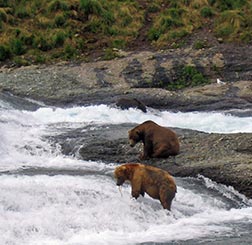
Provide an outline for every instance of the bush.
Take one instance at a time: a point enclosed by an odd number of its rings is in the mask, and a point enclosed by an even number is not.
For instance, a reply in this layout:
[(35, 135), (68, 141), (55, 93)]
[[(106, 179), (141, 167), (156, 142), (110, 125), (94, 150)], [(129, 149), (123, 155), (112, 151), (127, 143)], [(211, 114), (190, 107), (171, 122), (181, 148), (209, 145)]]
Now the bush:
[(49, 12), (53, 12), (56, 11), (61, 10), (65, 11), (69, 9), (69, 8), (66, 2), (64, 1), (59, 0), (55, 0), (51, 2), (48, 8)]
[(4, 61), (9, 58), (10, 58), (10, 53), (9, 48), (5, 47), (7, 46), (0, 45), (0, 61)]
[(69, 44), (67, 44), (64, 50), (65, 57), (68, 59), (69, 59), (75, 56), (77, 51), (76, 49)]
[(218, 0), (216, 1), (212, 1), (212, 4), (216, 6), (220, 11), (231, 10), (238, 9), (244, 6), (245, 5), (247, 1), (245, 0)]
[(154, 41), (152, 40), (156, 41), (158, 40), (161, 34), (160, 30), (153, 27), (153, 28), (150, 29), (148, 33), (148, 38), (150, 41)]
[(5, 11), (0, 9), (0, 21), (7, 22), (7, 15)]
[(22, 19), (30, 17), (30, 14), (24, 6), (20, 6), (22, 7), (17, 7), (15, 13), (15, 14), (17, 17)]
[(172, 90), (183, 89), (181, 88), (191, 87), (199, 85), (207, 84), (208, 83), (208, 79), (205, 77), (204, 77), (202, 73), (197, 70), (194, 66), (182, 66), (178, 68), (178, 79), (168, 85), (167, 88)]
[(12, 39), (10, 42), (10, 48), (11, 52), (15, 55), (21, 55), (25, 53), (25, 48), (22, 41), (19, 39)]
[(53, 41), (54, 47), (59, 47), (63, 46), (65, 41), (66, 37), (64, 32), (59, 32), (53, 37)]
[(87, 16), (91, 14), (101, 15), (103, 11), (103, 9), (101, 3), (97, 0), (80, 0), (80, 7)]
[(209, 7), (203, 7), (200, 12), (201, 16), (205, 18), (212, 17), (214, 14), (213, 10)]
[(66, 19), (64, 15), (58, 15), (55, 17), (54, 24), (57, 28), (58, 27), (62, 26), (66, 23)]
[(46, 38), (39, 36), (40, 37), (36, 37), (34, 40), (33, 45), (34, 48), (37, 48), (42, 51), (47, 51), (52, 49), (52, 45), (51, 44)]

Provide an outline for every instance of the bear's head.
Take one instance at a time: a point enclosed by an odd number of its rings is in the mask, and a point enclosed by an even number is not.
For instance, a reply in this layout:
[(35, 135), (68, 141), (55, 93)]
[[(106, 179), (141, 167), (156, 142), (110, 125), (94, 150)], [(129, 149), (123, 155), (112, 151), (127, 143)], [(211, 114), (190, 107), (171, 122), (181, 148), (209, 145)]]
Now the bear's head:
[(132, 174), (136, 166), (140, 165), (139, 164), (129, 163), (128, 164), (124, 164), (115, 168), (114, 172), (114, 176), (116, 180), (116, 184), (119, 186), (120, 186), (127, 180), (131, 180)]
[(123, 165), (122, 165), (118, 167), (117, 166), (114, 172), (114, 174), (116, 181), (116, 185), (121, 186), (127, 179), (127, 167)]
[(133, 147), (140, 141), (142, 140), (141, 134), (140, 130), (139, 130), (135, 128), (128, 131), (128, 137), (130, 146)]

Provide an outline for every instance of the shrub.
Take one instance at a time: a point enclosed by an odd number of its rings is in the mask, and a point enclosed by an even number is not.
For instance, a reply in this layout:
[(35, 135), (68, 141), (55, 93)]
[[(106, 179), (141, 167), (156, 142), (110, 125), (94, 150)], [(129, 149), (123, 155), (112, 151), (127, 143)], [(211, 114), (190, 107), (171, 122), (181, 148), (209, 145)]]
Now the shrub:
[(212, 8), (206, 6), (202, 8), (200, 12), (201, 16), (205, 18), (212, 17), (214, 14), (213, 10), (212, 9)]
[(65, 57), (68, 59), (69, 59), (75, 56), (77, 52), (77, 51), (72, 45), (68, 44), (67, 44), (64, 50)]
[(9, 48), (5, 47), (7, 46), (1, 45), (0, 46), (0, 61), (4, 61), (9, 58), (10, 58), (10, 53)]
[(112, 42), (112, 46), (115, 48), (122, 48), (120, 49), (125, 48), (126, 44), (126, 40), (122, 39), (116, 39)]
[(181, 89), (187, 87), (191, 87), (208, 83), (208, 79), (200, 72), (193, 66), (182, 66), (178, 68), (178, 79), (168, 85), (167, 88), (173, 90)]
[(7, 15), (5, 11), (1, 9), (0, 10), (0, 21), (7, 22)]
[(15, 12), (15, 16), (17, 16), (17, 17), (22, 19), (30, 17), (30, 14), (27, 10), (25, 6), (19, 6), (21, 7), (17, 7)]
[(52, 46), (50, 42), (45, 38), (41, 36), (39, 36), (35, 38), (33, 43), (33, 47), (36, 48), (37, 48), (42, 51), (47, 51), (52, 49)]
[(80, 0), (80, 7), (87, 16), (91, 14), (101, 15), (103, 11), (103, 9), (101, 3), (97, 0)]
[(208, 47), (207, 46), (207, 42), (204, 40), (198, 40), (193, 44), (193, 48), (196, 49), (200, 49)]
[(63, 26), (66, 22), (66, 19), (64, 15), (56, 15), (54, 22), (54, 25), (57, 27)]
[(211, 1), (212, 5), (215, 5), (220, 11), (231, 10), (238, 9), (244, 6), (245, 5), (247, 1), (245, 0), (217, 0), (215, 1)]
[(64, 42), (66, 38), (65, 33), (63, 32), (59, 32), (53, 37), (53, 41), (54, 47), (59, 47), (63, 46)]
[(69, 8), (66, 2), (64, 1), (59, 0), (55, 0), (51, 2), (48, 8), (49, 12), (53, 12), (56, 11), (61, 10), (65, 11), (69, 9)]
[(8, 0), (0, 0), (0, 7), (9, 7), (9, 5)]
[(160, 29), (157, 29), (153, 27), (149, 30), (148, 35), (148, 39), (151, 41), (155, 40), (154, 41), (158, 40), (161, 34), (161, 33)]
[(13, 39), (10, 42), (10, 49), (13, 54), (17, 55), (21, 55), (25, 53), (25, 48), (22, 41), (19, 39), (15, 39), (17, 38)]

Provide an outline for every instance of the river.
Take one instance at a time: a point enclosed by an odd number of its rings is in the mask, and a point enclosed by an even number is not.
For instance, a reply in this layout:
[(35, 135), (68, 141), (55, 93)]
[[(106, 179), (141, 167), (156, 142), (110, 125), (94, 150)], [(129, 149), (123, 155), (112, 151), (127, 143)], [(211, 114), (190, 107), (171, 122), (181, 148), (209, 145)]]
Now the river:
[(104, 105), (66, 108), (48, 107), (34, 101), (24, 100), (10, 96), (3, 96), (0, 100), (0, 132), (1, 136), (0, 147), (0, 231), (1, 237), (0, 244), (7, 245), (25, 244), (30, 245), (56, 245), (143, 244), (252, 244), (252, 200), (239, 193), (231, 187), (218, 184), (202, 176), (195, 178), (175, 178), (178, 190), (172, 205), (172, 211), (163, 210), (159, 202), (146, 196), (135, 200), (130, 197), (130, 185), (124, 185), (120, 193), (113, 178), (113, 171), (117, 164), (112, 162), (108, 165), (102, 162), (84, 161), (74, 156), (66, 156), (62, 154), (59, 145), (50, 143), (48, 136), (57, 135), (76, 128), (90, 129), (90, 133), (102, 124), (140, 123), (150, 119), (164, 126), (195, 129), (207, 132), (232, 133), (237, 132), (252, 132), (252, 116), (244, 116), (240, 117), (218, 112), (187, 112), (189, 113), (149, 110), (146, 114), (134, 109), (124, 111)]

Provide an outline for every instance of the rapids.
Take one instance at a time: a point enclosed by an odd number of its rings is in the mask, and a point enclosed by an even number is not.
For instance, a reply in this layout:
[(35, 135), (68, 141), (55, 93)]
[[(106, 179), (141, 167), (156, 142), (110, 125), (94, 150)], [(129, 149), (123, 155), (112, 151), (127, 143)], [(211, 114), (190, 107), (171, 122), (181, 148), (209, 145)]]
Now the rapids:
[(125, 111), (104, 105), (66, 108), (46, 107), (36, 104), (32, 110), (19, 106), (10, 98), (1, 98), (0, 103), (0, 156), (0, 224), (1, 244), (58, 245), (111, 244), (239, 244), (252, 244), (252, 201), (230, 187), (218, 184), (202, 176), (195, 178), (175, 178), (179, 190), (172, 205), (172, 211), (163, 210), (159, 202), (146, 196), (134, 201), (130, 196), (130, 186), (124, 184), (121, 195), (115, 184), (113, 173), (116, 163), (106, 164), (102, 162), (83, 161), (70, 156), (63, 155), (59, 147), (52, 146), (45, 136), (59, 134), (66, 129), (80, 128), (86, 125), (92, 125), (92, 130), (102, 124), (140, 123), (146, 120), (152, 120), (164, 126), (195, 129), (207, 132), (231, 133), (238, 132), (252, 132), (251, 116), (239, 117), (228, 113), (214, 112), (187, 112), (189, 113), (150, 110), (145, 114), (140, 111), (132, 109)]

